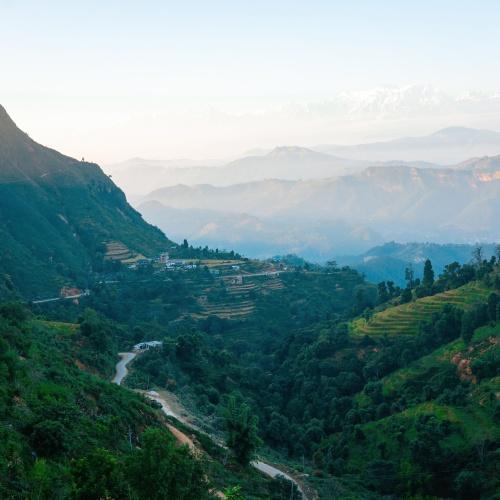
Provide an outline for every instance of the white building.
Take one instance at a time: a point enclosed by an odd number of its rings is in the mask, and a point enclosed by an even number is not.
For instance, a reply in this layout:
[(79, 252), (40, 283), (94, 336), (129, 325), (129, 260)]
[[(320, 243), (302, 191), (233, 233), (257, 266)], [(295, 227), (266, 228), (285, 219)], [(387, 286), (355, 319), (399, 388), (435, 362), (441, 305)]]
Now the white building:
[(160, 264), (164, 264), (164, 265), (168, 263), (169, 259), (169, 253), (165, 252), (160, 254), (158, 260)]
[(134, 344), (133, 350), (135, 351), (139, 351), (148, 350), (151, 348), (158, 348), (162, 347), (163, 342), (159, 341), (145, 341), (147, 342), (142, 342), (135, 345)]

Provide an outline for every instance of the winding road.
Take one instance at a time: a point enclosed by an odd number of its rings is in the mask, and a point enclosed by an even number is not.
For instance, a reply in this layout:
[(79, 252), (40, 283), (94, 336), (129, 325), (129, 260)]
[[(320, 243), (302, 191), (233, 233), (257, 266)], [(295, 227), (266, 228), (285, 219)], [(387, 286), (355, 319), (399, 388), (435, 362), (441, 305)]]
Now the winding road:
[(121, 385), (121, 383), (128, 373), (127, 364), (131, 362), (138, 354), (131, 352), (126, 352), (117, 354), (122, 358), (116, 365), (115, 369), (116, 373), (112, 381), (113, 384)]
[[(299, 482), (288, 474), (277, 468), (267, 463), (260, 460), (250, 462), (253, 467), (269, 477), (274, 478), (281, 476), (295, 484), (298, 490), (301, 494), (304, 500), (311, 500), (312, 496), (308, 496)], [(198, 430), (191, 423), (181, 416), (176, 413), (165, 399), (160, 394), (155, 391), (141, 392), (147, 397), (155, 401), (161, 405), (162, 410), (165, 415), (172, 417), (194, 430)], [(116, 372), (112, 382), (119, 386), (128, 373), (127, 365), (137, 356), (137, 353), (131, 352), (124, 352), (119, 353), (120, 359), (115, 368)], [(195, 447), (191, 439), (173, 426), (169, 424), (168, 427), (177, 439), (182, 443), (187, 444), (194, 451)], [(213, 436), (209, 436), (217, 442), (219, 441)]]

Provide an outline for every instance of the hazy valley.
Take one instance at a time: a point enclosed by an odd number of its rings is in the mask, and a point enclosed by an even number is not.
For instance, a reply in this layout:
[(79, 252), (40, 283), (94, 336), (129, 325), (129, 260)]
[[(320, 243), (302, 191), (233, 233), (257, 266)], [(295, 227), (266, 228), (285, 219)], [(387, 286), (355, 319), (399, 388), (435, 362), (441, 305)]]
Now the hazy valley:
[(38, 2), (0, 2), (2, 73), (0, 84), (0, 500), (500, 500), (500, 67), (498, 63), (500, 2), (268, 2)]
[[(121, 190), (96, 164), (78, 161), (33, 142), (0, 107), (0, 300), (0, 417), (7, 425), (0, 429), (0, 494), (8, 498), (172, 498), (182, 500), (219, 498), (287, 500), (349, 498), (380, 499), (394, 493), (399, 497), (431, 494), (443, 498), (472, 494), (489, 495), (498, 487), (494, 450), (498, 439), (498, 334), (500, 275), (498, 246), (456, 243), (498, 240), (500, 157), (481, 157), (451, 167), (395, 162), (373, 166), (341, 160), (300, 148), (281, 148), (263, 156), (236, 161), (225, 167), (200, 167), (196, 174), (224, 170), (219, 183), (166, 186), (143, 196), (134, 211)], [(426, 483), (406, 480), (409, 469), (412, 477), (426, 476)], [(390, 239), (433, 243), (384, 243)], [(249, 182), (223, 185), (246, 175)], [(283, 178), (265, 179), (268, 170)], [(478, 471), (476, 451), (485, 462)], [(185, 165), (176, 174), (194, 171)]]
[(141, 198), (137, 205), (146, 218), (166, 232), (201, 245), (216, 245), (223, 248), (233, 248), (249, 256), (264, 257), (286, 253), (295, 253), (321, 263), (337, 255), (360, 253), (383, 241), (455, 243), (493, 242), (499, 238), (497, 219), (500, 207), (500, 156), (488, 158), (475, 159), (447, 168), (421, 168), (405, 165), (389, 165), (365, 168), (357, 173), (322, 179), (298, 180), (271, 179), (229, 186), (197, 185), (180, 185), (158, 189)]

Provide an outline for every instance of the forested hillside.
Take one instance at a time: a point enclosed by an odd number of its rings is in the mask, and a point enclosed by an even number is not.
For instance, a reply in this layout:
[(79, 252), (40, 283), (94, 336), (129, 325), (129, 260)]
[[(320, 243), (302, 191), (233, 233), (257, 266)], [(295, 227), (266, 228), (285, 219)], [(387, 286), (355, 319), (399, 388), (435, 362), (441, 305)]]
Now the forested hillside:
[[(298, 295), (295, 303), (290, 294), (293, 288), (275, 292), (274, 314), (259, 314), (259, 328), (254, 331), (250, 322), (213, 331), (205, 323), (183, 327), (179, 325), (167, 329), (162, 349), (144, 354), (136, 363), (128, 383), (137, 387), (155, 386), (175, 392), (216, 431), (224, 430), (223, 409), (231, 397), (248, 404), (259, 419), (259, 431), (271, 455), (279, 452), (300, 470), (307, 472), (322, 498), (380, 498), (388, 494), (400, 498), (420, 497), (455, 498), (492, 498), (498, 485), (497, 480), (500, 405), (497, 398), (500, 390), (499, 371), (500, 270), (495, 258), (461, 266), (453, 263), (436, 280), (429, 261), (422, 281), (411, 280), (404, 290), (381, 282), (375, 295), (358, 285), (350, 307), (324, 313), (309, 314), (315, 302), (327, 304), (321, 295), (313, 294), (310, 304)], [(305, 319), (290, 312), (302, 308)], [(308, 276), (293, 275), (305, 285)]]
[(140, 214), (130, 207), (123, 193), (97, 165), (68, 157), (36, 143), (19, 129), (0, 105), (0, 274), (7, 274), (14, 287), (30, 298), (37, 296), (56, 295), (63, 285), (86, 287), (93, 272), (103, 268), (107, 242), (118, 241), (133, 253), (151, 256), (164, 250), (172, 245), (159, 230), (145, 223)]
[[(86, 314), (79, 324), (54, 323), (37, 319), (21, 306), (13, 303), (0, 305), (0, 497), (5, 498), (163, 498), (172, 495), (176, 498), (210, 498), (208, 482), (203, 478), (202, 465), (193, 459), (185, 448), (178, 447), (156, 412), (145, 400), (102, 379), (98, 375), (107, 375), (112, 367), (118, 331), (114, 326), (92, 314)], [(146, 461), (154, 459), (159, 462), (151, 462), (149, 471)], [(146, 477), (149, 490), (143, 486)], [(156, 491), (152, 497), (148, 492)]]
[(286, 481), (271, 480), (251, 468), (240, 468), (230, 461), (223, 449), (202, 433), (190, 431), (190, 447), (184, 445), (181, 431), (174, 430), (173, 424), (179, 427), (179, 422), (169, 421), (153, 401), (108, 382), (114, 370), (118, 345), (130, 338), (131, 333), (92, 310), (86, 309), (75, 323), (49, 321), (33, 315), (19, 303), (3, 303), (0, 310), (0, 498), (13, 499), (115, 499), (144, 500), (172, 498), (182, 500), (217, 498), (234, 490), (249, 499), (287, 500), (291, 489)]
[[(124, 196), (96, 165), (74, 160), (36, 144), (18, 130), (2, 108), (0, 112), (0, 297), (7, 299), (0, 303), (0, 497), (11, 498), (203, 499), (226, 496), (231, 499), (298, 500), (301, 487), (310, 498), (493, 498), (498, 487), (499, 400), (500, 255), (490, 256), (477, 246), (471, 263), (447, 263), (438, 277), (429, 258), (424, 261), (421, 278), (409, 267), (403, 284), (387, 280), (371, 285), (359, 272), (331, 261), (323, 268), (290, 256), (262, 261), (246, 259), (235, 252), (173, 244), (128, 205)], [(16, 298), (57, 292), (63, 285), (90, 289), (76, 300), (20, 304)], [(125, 388), (110, 384), (119, 352), (134, 350)], [(161, 399), (177, 396), (188, 420), (169, 418)], [(287, 470), (294, 482), (270, 478), (259, 472), (273, 464)], [(160, 394), (161, 409), (150, 397)]]

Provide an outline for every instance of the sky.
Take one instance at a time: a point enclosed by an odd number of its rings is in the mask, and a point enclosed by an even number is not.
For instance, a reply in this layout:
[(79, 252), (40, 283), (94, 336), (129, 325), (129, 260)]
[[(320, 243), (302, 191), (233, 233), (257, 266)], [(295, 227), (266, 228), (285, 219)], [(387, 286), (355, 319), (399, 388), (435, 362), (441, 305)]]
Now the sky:
[(242, 1), (119, 1), (109, 0), (78, 2), (0, 0), (0, 101), (20, 127), (38, 141), (70, 155), (106, 164), (133, 157), (160, 158), (230, 158), (252, 148), (294, 144), (308, 146), (323, 143), (353, 143), (429, 133), (443, 126), (459, 125), (500, 130), (500, 67), (498, 63), (500, 8), (499, 1), (418, 1)]

